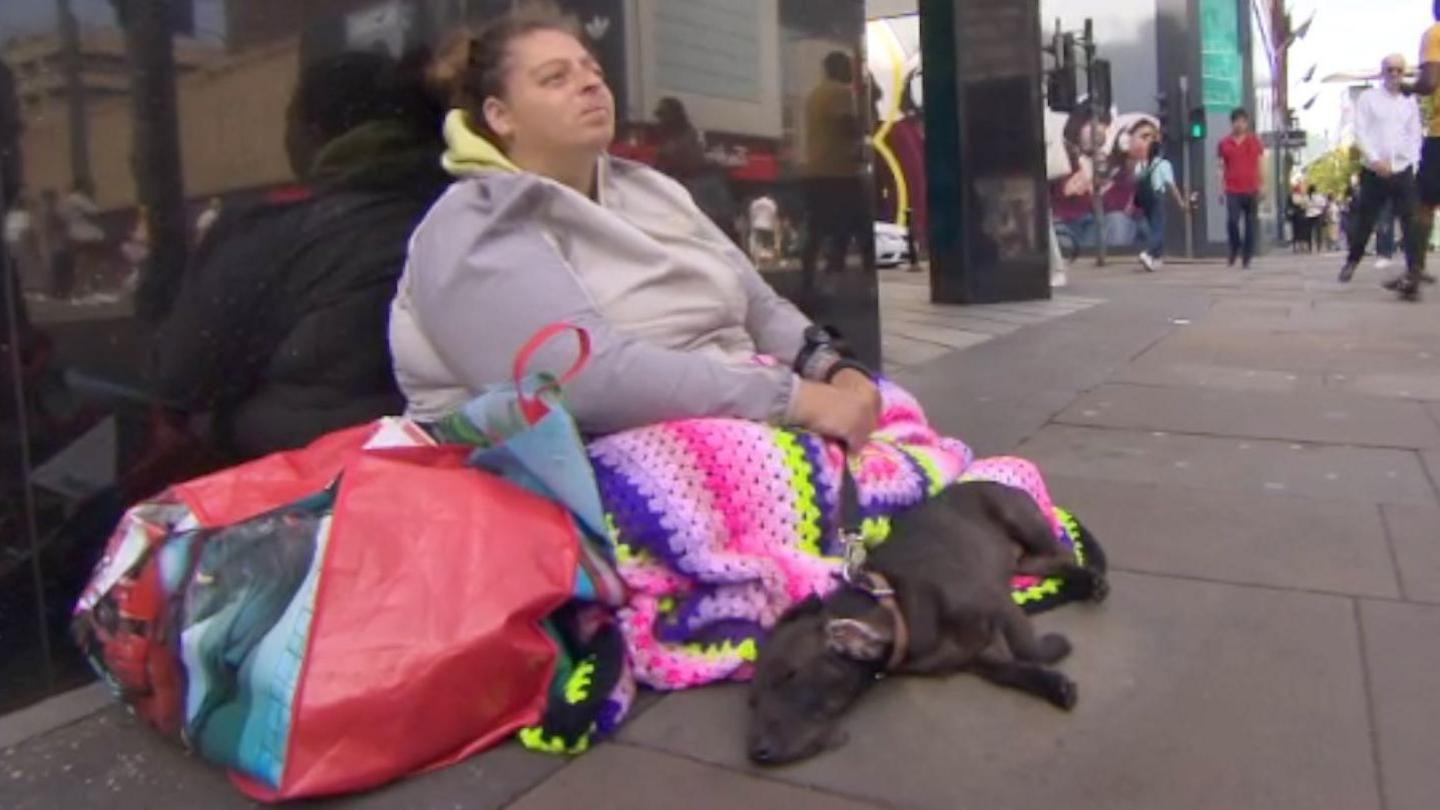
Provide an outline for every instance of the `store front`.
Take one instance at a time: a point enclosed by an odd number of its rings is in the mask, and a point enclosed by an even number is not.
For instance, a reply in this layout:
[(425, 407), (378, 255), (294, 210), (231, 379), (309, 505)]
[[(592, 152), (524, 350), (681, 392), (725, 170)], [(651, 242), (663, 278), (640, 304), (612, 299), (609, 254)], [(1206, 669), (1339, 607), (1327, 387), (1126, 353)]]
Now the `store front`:
[[(0, 441), (0, 714), (91, 678), (66, 635), (69, 611), (121, 509), (170, 482), (214, 466), (207, 442), (217, 414), (254, 372), (255, 354), (277, 353), (264, 316), (287, 301), (270, 298), (243, 327), (218, 338), (200, 325), (194, 339), (252, 363), (240, 371), (203, 368), (181, 406), (156, 392), (156, 358), (174, 349), (176, 304), (224, 239), (246, 239), (233, 219), (254, 210), (310, 203), (318, 191), (296, 173), (295, 111), (304, 98), (347, 121), (354, 109), (332, 109), (337, 98), (363, 107), (376, 97), (363, 82), (413, 75), (458, 29), (482, 25), (514, 5), (506, 0), (128, 0), (113, 3), (7, 0), (0, 9), (0, 130), (6, 214), (4, 368), (0, 370)], [(618, 131), (612, 153), (654, 165), (684, 183), (705, 213), (750, 256), (773, 286), (818, 320), (839, 326), (867, 361), (880, 361), (873, 222), (876, 199), (870, 170), (863, 0), (565, 0), (601, 63), (617, 99)], [(402, 243), (387, 266), (384, 251), (368, 251), (379, 284), (394, 283), (404, 256)], [(879, 196), (915, 217), (918, 181)], [(255, 246), (256, 273), (285, 257), (282, 239)], [(855, 127), (834, 131), (817, 108), (854, 108)], [(343, 250), (345, 231), (306, 249)], [(332, 83), (301, 92), (301, 77), (321, 74)], [(365, 340), (383, 339), (384, 320), (377, 320)], [(414, 108), (407, 115), (442, 114), (444, 109)], [(352, 238), (380, 238), (375, 228)]]

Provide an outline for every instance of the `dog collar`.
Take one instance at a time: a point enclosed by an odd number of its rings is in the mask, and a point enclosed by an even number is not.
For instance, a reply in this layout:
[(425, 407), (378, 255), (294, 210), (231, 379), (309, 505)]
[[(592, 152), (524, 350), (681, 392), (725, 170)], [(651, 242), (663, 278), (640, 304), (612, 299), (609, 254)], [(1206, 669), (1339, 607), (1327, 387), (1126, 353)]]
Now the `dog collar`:
[(894, 636), (890, 655), (881, 674), (897, 671), (908, 653), (909, 635), (908, 625), (898, 603), (895, 590), (886, 577), (876, 571), (865, 571), (852, 580), (847, 577), (850, 584), (869, 596), (890, 613), (892, 618)]

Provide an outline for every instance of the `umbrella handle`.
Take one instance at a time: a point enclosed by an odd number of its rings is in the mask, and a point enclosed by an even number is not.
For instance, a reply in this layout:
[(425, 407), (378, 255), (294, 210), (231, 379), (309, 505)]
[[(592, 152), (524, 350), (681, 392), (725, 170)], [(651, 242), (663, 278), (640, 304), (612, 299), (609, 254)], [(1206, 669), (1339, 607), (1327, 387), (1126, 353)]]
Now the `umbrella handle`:
[[(528, 340), (515, 356), (512, 374), (522, 412), (528, 422), (532, 424), (538, 421), (548, 413), (548, 408), (540, 398), (541, 394), (551, 390), (558, 393), (561, 388), (573, 380), (588, 363), (591, 353), (591, 340), (588, 332), (584, 329), (569, 323), (559, 322), (544, 327)], [(579, 349), (578, 355), (571, 367), (556, 380), (540, 387), (533, 392), (527, 392), (522, 382), (528, 375), (528, 368), (535, 354), (554, 338), (567, 333), (574, 333), (578, 339)]]

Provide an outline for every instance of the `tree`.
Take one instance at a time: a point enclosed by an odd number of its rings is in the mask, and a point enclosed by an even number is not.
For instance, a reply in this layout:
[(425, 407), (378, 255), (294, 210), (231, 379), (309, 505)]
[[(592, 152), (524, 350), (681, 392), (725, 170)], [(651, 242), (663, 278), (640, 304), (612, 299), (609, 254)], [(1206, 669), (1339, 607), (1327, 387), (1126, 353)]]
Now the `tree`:
[(1308, 185), (1313, 186), (1322, 193), (1335, 198), (1343, 197), (1347, 194), (1351, 183), (1351, 178), (1359, 174), (1362, 164), (1358, 149), (1352, 146), (1337, 148), (1323, 155), (1314, 161), (1305, 169), (1305, 180)]

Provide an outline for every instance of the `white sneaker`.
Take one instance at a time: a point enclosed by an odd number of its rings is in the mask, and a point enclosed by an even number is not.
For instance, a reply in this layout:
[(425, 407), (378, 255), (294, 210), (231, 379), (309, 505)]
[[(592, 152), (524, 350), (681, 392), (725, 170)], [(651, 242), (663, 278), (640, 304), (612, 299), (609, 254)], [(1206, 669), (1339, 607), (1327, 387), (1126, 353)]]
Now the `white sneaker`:
[(1053, 273), (1051, 279), (1051, 284), (1052, 288), (1061, 288), (1066, 287), (1068, 283), (1068, 279), (1066, 271), (1062, 269)]
[(1385, 270), (1392, 266), (1392, 260), (1384, 257), (1378, 257), (1374, 264), (1375, 270)]
[(1164, 268), (1164, 263), (1163, 259), (1159, 258), (1153, 258), (1151, 261), (1151, 267), (1152, 271), (1156, 271)]
[(1149, 272), (1154, 272), (1156, 268), (1156, 261), (1146, 252), (1141, 252), (1139, 255), (1139, 260), (1143, 267)]

